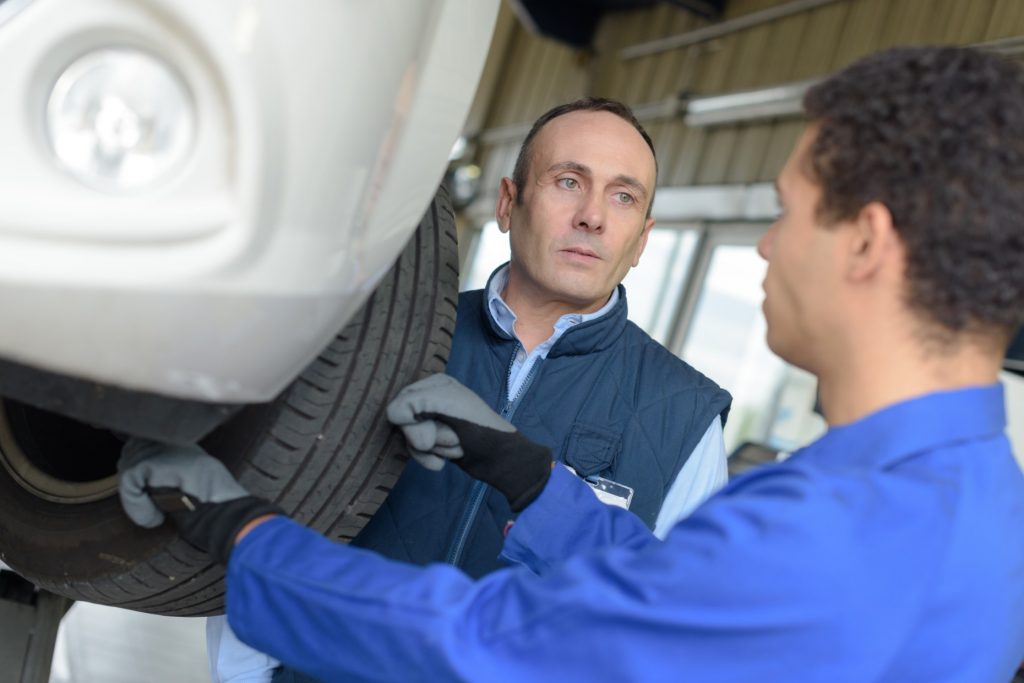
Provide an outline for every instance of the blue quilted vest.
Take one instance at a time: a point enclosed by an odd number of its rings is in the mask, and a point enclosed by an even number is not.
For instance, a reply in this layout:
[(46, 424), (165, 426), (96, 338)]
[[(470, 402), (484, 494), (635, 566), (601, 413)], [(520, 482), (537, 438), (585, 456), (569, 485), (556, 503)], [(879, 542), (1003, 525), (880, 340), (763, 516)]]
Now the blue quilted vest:
[[(497, 327), (489, 312), (483, 289), (461, 294), (448, 373), (475, 391), (530, 439), (549, 446), (555, 458), (572, 466), (582, 476), (599, 475), (630, 486), (635, 492), (630, 509), (652, 529), (665, 496), (683, 465), (717, 414), (725, 421), (731, 401), (729, 394), (683, 361), (674, 356), (627, 319), (625, 290), (620, 286), (618, 304), (604, 316), (569, 328), (551, 349), (546, 359), (537, 361), (514, 402), (506, 400), (508, 373), (520, 343)], [(383, 505), (352, 544), (373, 549), (391, 558), (419, 564), (448, 562), (477, 578), (503, 565), (498, 558), (503, 542), (503, 528), (512, 515), (502, 494), (464, 474), (458, 467), (446, 466), (440, 473), (430, 471), (411, 461)]]

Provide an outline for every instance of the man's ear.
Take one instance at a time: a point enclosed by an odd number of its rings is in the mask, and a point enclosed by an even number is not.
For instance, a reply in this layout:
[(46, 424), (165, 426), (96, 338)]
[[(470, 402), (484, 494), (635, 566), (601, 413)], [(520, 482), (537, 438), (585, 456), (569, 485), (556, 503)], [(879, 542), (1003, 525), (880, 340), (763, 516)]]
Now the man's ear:
[(849, 238), (844, 242), (845, 254), (845, 271), (847, 276), (853, 280), (860, 281), (873, 277), (879, 273), (895, 258), (900, 258), (901, 244), (893, 223), (892, 215), (888, 208), (879, 201), (867, 203), (859, 212), (855, 220), (847, 224)]
[(502, 233), (507, 233), (510, 228), (512, 207), (516, 203), (517, 193), (517, 189), (513, 181), (507, 177), (503, 177), (499, 186), (499, 194), (496, 207), (496, 220)]
[(644, 251), (652, 228), (655, 223), (655, 219), (652, 217), (648, 217), (645, 221), (641, 236), (632, 261), (632, 267), (636, 267), (638, 264), (643, 252)]

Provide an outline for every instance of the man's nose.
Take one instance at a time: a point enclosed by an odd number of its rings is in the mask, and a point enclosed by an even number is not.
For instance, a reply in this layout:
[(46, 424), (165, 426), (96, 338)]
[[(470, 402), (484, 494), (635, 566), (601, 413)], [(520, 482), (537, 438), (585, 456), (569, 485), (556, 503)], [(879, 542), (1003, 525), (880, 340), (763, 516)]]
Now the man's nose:
[(582, 197), (574, 219), (574, 228), (590, 231), (598, 231), (604, 228), (605, 216), (605, 206), (599, 193), (586, 193)]
[(764, 260), (769, 261), (770, 259), (776, 229), (774, 222), (766, 232), (762, 235), (757, 244), (757, 252)]

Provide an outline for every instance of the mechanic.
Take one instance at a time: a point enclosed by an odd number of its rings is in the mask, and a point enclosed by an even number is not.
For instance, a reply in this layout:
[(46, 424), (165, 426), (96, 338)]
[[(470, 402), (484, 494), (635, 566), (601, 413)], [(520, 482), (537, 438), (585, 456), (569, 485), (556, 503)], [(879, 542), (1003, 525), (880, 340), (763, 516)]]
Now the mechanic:
[(389, 418), (402, 427), (417, 458), (446, 458), (503, 493), (518, 514), (502, 550), (513, 566), (475, 580), (451, 566), (416, 567), (329, 540), (280, 515), (267, 515), (266, 503), (247, 494), (217, 461), (199, 452), (128, 442), (120, 489), (128, 516), (149, 527), (162, 519), (145, 488), (178, 490), (191, 508), (171, 514), (184, 537), (227, 564), (227, 607), (231, 625), (246, 642), (324, 680), (598, 680), (979, 682), (1009, 680), (1024, 654), (1024, 477), (1005, 436), (1004, 396), (997, 376), (1009, 337), (1024, 320), (1024, 79), (1021, 68), (995, 55), (965, 48), (903, 48), (867, 57), (810, 89), (804, 101), (809, 123), (777, 179), (782, 214), (758, 244), (768, 264), (764, 285), (768, 345), (783, 358), (816, 374), (829, 432), (785, 461), (741, 474), (659, 540), (636, 515), (599, 503), (589, 487), (451, 378), (433, 377), (402, 391), (389, 408)]
[[(447, 373), (469, 387), (531, 439), (544, 444), (582, 477), (597, 477), (624, 494), (615, 499), (635, 513), (662, 538), (677, 521), (727, 482), (727, 471), (722, 429), (731, 397), (627, 320), (626, 292), (620, 283), (631, 267), (637, 266), (655, 220), (650, 216), (657, 176), (655, 150), (649, 136), (626, 105), (609, 99), (587, 98), (555, 107), (538, 118), (521, 146), (512, 176), (501, 180), (496, 210), (497, 225), (510, 236), (511, 261), (493, 272), (485, 289), (461, 294)], [(353, 544), (415, 565), (446, 561), (476, 578), (501, 567), (502, 529), (512, 515), (503, 497), (457, 468), (440, 468), (440, 459), (409, 465), (384, 503)], [(221, 618), (212, 618), (208, 628), (208, 649), (215, 680), (267, 681), (255, 673), (274, 664), (255, 652), (248, 658)], [(276, 683), (308, 680), (282, 671), (273, 678)]]
[[(650, 216), (658, 172), (652, 140), (626, 105), (609, 99), (585, 98), (551, 109), (536, 120), (522, 145), (511, 178), (502, 178), (496, 210), (498, 227), (510, 236), (511, 260), (492, 274), (485, 289), (460, 294), (456, 330), (446, 372), (474, 391), (526, 436), (547, 446), (582, 477), (600, 476), (633, 489), (629, 509), (662, 537), (675, 522), (727, 482), (727, 470), (722, 428), (731, 400), (729, 394), (657, 343), (627, 318), (626, 291), (620, 283), (631, 267), (637, 266), (655, 220)], [(504, 498), (456, 468), (443, 468), (436, 458), (424, 467), (410, 466), (355, 544), (416, 565), (444, 560), (476, 578), (505, 565), (499, 558), (510, 511)]]

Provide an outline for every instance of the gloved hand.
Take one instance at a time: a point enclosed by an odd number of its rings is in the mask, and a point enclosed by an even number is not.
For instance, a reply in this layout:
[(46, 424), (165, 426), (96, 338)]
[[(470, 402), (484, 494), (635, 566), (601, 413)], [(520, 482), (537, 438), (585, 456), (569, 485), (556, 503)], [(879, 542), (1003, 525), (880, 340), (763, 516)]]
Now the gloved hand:
[(429, 469), (439, 469), (445, 460), (451, 460), (471, 476), (493, 486), (504, 494), (514, 512), (519, 512), (540, 494), (550, 476), (552, 461), (549, 449), (526, 438), (485, 404), (475, 393), (447, 375), (436, 374), (404, 388), (389, 405), (387, 411), (387, 418), (403, 431), (413, 457)]
[(125, 442), (118, 465), (120, 498), (126, 513), (133, 522), (149, 529), (164, 523), (165, 511), (186, 541), (206, 552), (217, 562), (226, 565), (238, 533), (247, 523), (258, 517), (269, 514), (284, 514), (278, 506), (251, 495), (237, 482), (224, 465), (197, 446), (185, 447), (169, 445), (134, 437)]

